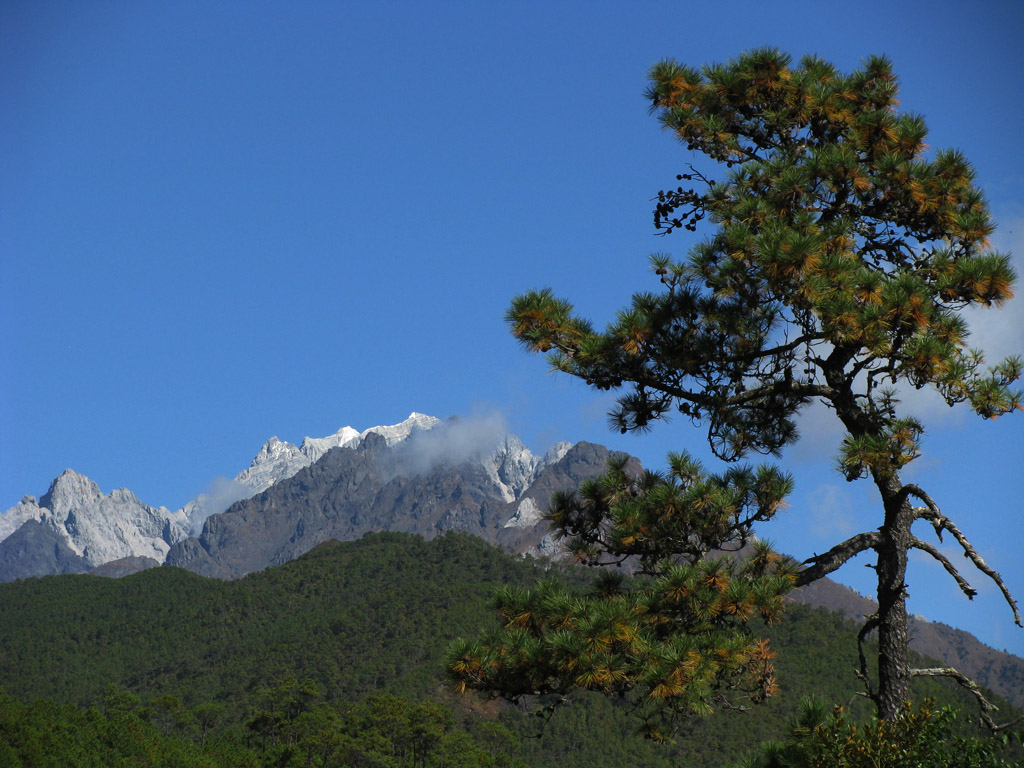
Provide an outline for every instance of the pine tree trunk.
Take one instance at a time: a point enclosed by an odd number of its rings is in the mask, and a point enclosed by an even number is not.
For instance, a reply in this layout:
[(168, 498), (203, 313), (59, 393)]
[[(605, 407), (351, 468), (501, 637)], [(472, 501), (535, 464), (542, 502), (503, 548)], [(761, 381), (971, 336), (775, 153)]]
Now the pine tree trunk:
[(877, 704), (880, 718), (890, 721), (895, 719), (910, 696), (910, 668), (908, 654), (908, 623), (906, 607), (906, 573), (908, 552), (910, 544), (910, 526), (913, 520), (909, 503), (898, 494), (902, 484), (897, 475), (887, 478), (874, 478), (885, 504), (885, 522), (880, 530), (883, 540), (877, 548), (878, 607), (878, 667), (879, 683)]
[[(878, 613), (878, 689), (875, 699), (879, 717), (888, 721), (896, 719), (910, 696), (910, 677), (908, 623), (906, 607), (906, 570), (911, 538), (910, 530), (914, 517), (909, 501), (900, 493), (903, 484), (897, 473), (886, 475), (872, 471), (872, 478), (879, 491), (884, 507), (884, 522), (879, 530), (882, 541), (875, 547), (877, 558), (876, 562)], [(851, 356), (849, 351), (837, 347), (830, 356), (830, 366), (824, 371), (827, 382), (836, 390), (832, 403), (840, 419), (851, 435), (869, 434), (875, 426), (858, 406), (847, 381), (841, 375)]]

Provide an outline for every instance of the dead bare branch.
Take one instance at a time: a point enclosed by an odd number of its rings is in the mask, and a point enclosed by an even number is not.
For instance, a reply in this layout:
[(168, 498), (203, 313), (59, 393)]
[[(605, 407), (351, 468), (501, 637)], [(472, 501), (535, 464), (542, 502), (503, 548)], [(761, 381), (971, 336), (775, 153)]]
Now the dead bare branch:
[[(914, 507), (915, 519), (929, 519), (941, 544), (943, 540), (943, 526), (940, 518), (945, 519), (936, 503), (925, 491), (915, 484), (904, 484), (899, 495), (904, 499), (912, 495), (925, 503), (926, 508)], [(930, 512), (933, 516), (925, 515)]]
[(925, 491), (915, 484), (905, 484), (900, 492), (907, 496), (914, 496), (925, 503), (926, 507), (914, 507), (915, 518), (928, 520), (934, 527), (941, 542), (941, 534), (943, 530), (950, 532), (964, 550), (964, 555), (981, 571), (996, 583), (1013, 613), (1015, 622), (1019, 626), (1024, 627), (1017, 604), (1005, 584), (1000, 574), (990, 567), (974, 548), (967, 538), (950, 519), (943, 514), (936, 503)]
[(859, 632), (857, 638), (857, 643), (859, 663), (859, 669), (856, 676), (862, 681), (865, 687), (864, 695), (878, 705), (878, 694), (874, 690), (872, 686), (866, 658), (863, 647), (864, 640), (868, 634), (878, 626), (879, 621), (877, 613), (866, 617), (866, 621)]
[(800, 571), (796, 577), (796, 587), (804, 586), (817, 580), (836, 570), (852, 557), (861, 552), (874, 547), (881, 541), (881, 535), (876, 531), (871, 531), (858, 534), (837, 545), (825, 553), (808, 558), (803, 564), (813, 564)]
[(999, 711), (997, 707), (988, 700), (980, 687), (973, 680), (955, 668), (924, 668), (911, 670), (911, 676), (937, 676), (950, 677), (976, 697), (979, 704), (981, 720), (992, 733), (997, 733), (1024, 721), (1024, 716), (1019, 717), (1012, 721), (998, 725), (991, 716), (992, 712)]
[(935, 547), (913, 536), (910, 543), (912, 547), (918, 549), (927, 553), (937, 560), (956, 581), (962, 592), (970, 599), (977, 595), (977, 591), (970, 586), (966, 579), (962, 576), (948, 559)]

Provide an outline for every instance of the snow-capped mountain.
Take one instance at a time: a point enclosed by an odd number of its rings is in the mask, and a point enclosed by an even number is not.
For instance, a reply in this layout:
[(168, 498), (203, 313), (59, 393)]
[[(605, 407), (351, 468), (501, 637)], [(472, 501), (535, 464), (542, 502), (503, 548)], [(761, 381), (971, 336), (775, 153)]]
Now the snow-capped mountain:
[(280, 481), (289, 478), (321, 458), (329, 450), (336, 447), (355, 447), (369, 434), (381, 435), (390, 446), (402, 441), (416, 432), (429, 430), (442, 423), (440, 419), (413, 411), (407, 419), (395, 425), (373, 427), (361, 432), (347, 425), (331, 435), (320, 438), (306, 437), (299, 446), (280, 440), (275, 436), (267, 440), (249, 466), (235, 477), (232, 483), (221, 488), (218, 494), (201, 494), (187, 504), (181, 511), (189, 521), (189, 529), (197, 534), (209, 515), (221, 512), (234, 502), (254, 496)]
[(555, 555), (562, 551), (550, 535), (542, 513), (554, 491), (571, 489), (603, 472), (611, 455), (607, 448), (589, 443), (561, 444), (537, 458), (513, 435), (497, 435), (483, 425), (452, 420), (389, 446), (382, 435), (368, 435), (360, 443), (327, 452), (321, 459), (292, 476), (206, 520), (200, 533), (172, 546), (165, 563), (214, 577), (231, 579), (289, 561), (328, 540), (349, 541), (378, 530), (411, 533), (430, 538), (450, 530), (469, 532), (507, 550), (536, 555)]
[(130, 556), (144, 557), (163, 562), (171, 545), (187, 537), (189, 530), (187, 520), (182, 512), (171, 513), (165, 507), (155, 508), (143, 503), (128, 489), (118, 489), (106, 495), (88, 478), (69, 469), (55, 479), (46, 494), (38, 500), (29, 495), (2, 516), (4, 540), (0, 542), (0, 575), (5, 575), (13, 558), (3, 555), (17, 551), (20, 560), (31, 555), (25, 537), (17, 535), (27, 524), (31, 524), (25, 533), (33, 532), (29, 540), (51, 547), (50, 540), (61, 544), (65, 555), (58, 560), (63, 563), (91, 567)]
[[(40, 500), (27, 496), (0, 516), (0, 581), (47, 573), (84, 571), (114, 560), (142, 557), (162, 564), (173, 545), (201, 532), (205, 520), (234, 504), (257, 495), (319, 461), (331, 448), (355, 448), (370, 436), (389, 448), (405, 444), (409, 449), (395, 455), (405, 473), (424, 473), (443, 463), (460, 463), (469, 459), (482, 468), (504, 502), (518, 501), (543, 470), (563, 458), (572, 445), (563, 442), (537, 457), (514, 435), (500, 433), (493, 424), (443, 422), (434, 417), (414, 412), (405, 420), (393, 425), (371, 427), (361, 432), (349, 426), (323, 438), (306, 437), (299, 446), (271, 437), (261, 448), (249, 466), (210, 494), (202, 494), (175, 512), (143, 503), (128, 489), (118, 489), (105, 496), (94, 482), (70, 469), (58, 477)], [(508, 518), (510, 528), (528, 528), (540, 521), (540, 513), (532, 500), (525, 500), (526, 506)], [(446, 423), (443, 437), (431, 438), (427, 433)]]

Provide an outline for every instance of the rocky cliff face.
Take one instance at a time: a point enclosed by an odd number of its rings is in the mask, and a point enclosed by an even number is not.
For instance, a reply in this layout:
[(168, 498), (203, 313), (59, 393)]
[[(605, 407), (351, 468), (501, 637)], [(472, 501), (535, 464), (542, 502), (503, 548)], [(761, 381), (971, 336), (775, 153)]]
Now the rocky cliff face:
[(575, 488), (580, 480), (602, 473), (610, 453), (603, 447), (587, 443), (560, 448), (536, 459), (515, 438), (507, 438), (485, 460), (466, 460), (454, 465), (442, 463), (426, 472), (409, 472), (402, 453), (393, 451), (383, 438), (375, 435), (364, 438), (357, 446), (333, 449), (314, 464), (252, 498), (236, 503), (224, 513), (209, 517), (200, 536), (183, 541), (171, 549), (166, 562), (207, 575), (232, 578), (293, 559), (328, 539), (352, 540), (372, 531), (386, 530), (420, 534), (428, 539), (450, 529), (466, 531), (514, 551), (541, 554), (553, 552), (541, 514), (553, 490)]
[(264, 445), (248, 467), (213, 495), (203, 493), (176, 512), (144, 504), (128, 489), (118, 489), (105, 496), (94, 482), (70, 469), (55, 479), (41, 500), (29, 495), (0, 515), (0, 581), (58, 573), (82, 572), (112, 561), (136, 558), (163, 563), (171, 545), (199, 532), (208, 515), (225, 510), (232, 502), (250, 497), (310, 466), (332, 448), (358, 444), (369, 435), (392, 446), (442, 423), (439, 419), (414, 412), (404, 421), (394, 425), (373, 427), (361, 433), (349, 426), (323, 438), (306, 438), (299, 447), (272, 437)]
[(147, 557), (162, 562), (172, 544), (185, 538), (189, 534), (185, 515), (144, 504), (126, 489), (118, 489), (105, 496), (90, 479), (71, 470), (67, 470), (54, 480), (46, 494), (37, 501), (29, 495), (2, 517), (19, 526), (0, 542), (0, 580), (55, 573), (81, 572), (110, 561), (133, 556)]

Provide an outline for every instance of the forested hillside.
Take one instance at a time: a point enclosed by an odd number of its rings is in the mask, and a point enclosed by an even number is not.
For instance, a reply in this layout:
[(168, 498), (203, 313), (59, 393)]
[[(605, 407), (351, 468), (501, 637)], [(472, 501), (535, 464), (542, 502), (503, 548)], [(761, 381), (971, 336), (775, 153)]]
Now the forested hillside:
[[(753, 711), (683, 722), (672, 745), (655, 745), (638, 737), (628, 704), (594, 696), (568, 702), (544, 720), (502, 703), (454, 697), (441, 680), (443, 651), (453, 638), (475, 634), (496, 621), (486, 604), (495, 587), (505, 583), (533, 584), (539, 574), (535, 562), (516, 559), (469, 535), (449, 534), (429, 542), (402, 534), (373, 534), (355, 542), (325, 544), (298, 560), (228, 583), (165, 566), (118, 580), (87, 576), (55, 576), (0, 585), (0, 679), (6, 743), (53, 754), (53, 732), (41, 723), (58, 721), (82, 755), (92, 755), (93, 762), (39, 764), (104, 765), (104, 750), (146, 750), (170, 762), (128, 762), (124, 765), (307, 765), (479, 765), (509, 757), (531, 766), (614, 766), (719, 765), (783, 730), (801, 698), (810, 693), (860, 713), (853, 628), (839, 615), (792, 605), (781, 622), (767, 631), (777, 652), (781, 694)], [(958, 701), (966, 713), (972, 704), (932, 682), (917, 693)], [(588, 573), (561, 568), (552, 574), (586, 588)], [(359, 753), (365, 764), (341, 755)]]

